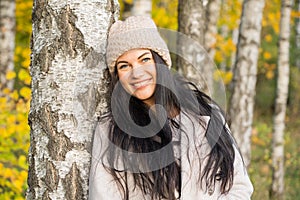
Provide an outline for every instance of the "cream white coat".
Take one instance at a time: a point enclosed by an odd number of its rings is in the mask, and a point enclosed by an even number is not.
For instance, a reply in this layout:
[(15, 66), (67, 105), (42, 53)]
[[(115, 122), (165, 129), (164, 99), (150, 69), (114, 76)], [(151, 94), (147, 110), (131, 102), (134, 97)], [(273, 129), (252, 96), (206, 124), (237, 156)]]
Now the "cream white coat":
[[(240, 155), (235, 147), (234, 176), (233, 185), (228, 194), (220, 194), (220, 182), (216, 182), (215, 188), (211, 188), (205, 189), (205, 187), (200, 187), (198, 183), (198, 178), (202, 168), (199, 167), (199, 159), (193, 159), (196, 153), (195, 148), (197, 148), (202, 161), (201, 166), (205, 163), (206, 157), (210, 150), (211, 149), (207, 142), (206, 138), (204, 136), (205, 132), (204, 128), (197, 123), (193, 117), (182, 114), (180, 115), (182, 128), (185, 133), (190, 133), (194, 130), (196, 134), (192, 136), (189, 134), (186, 138), (185, 134), (181, 134), (181, 157), (182, 183), (181, 200), (250, 200), (253, 191), (253, 187), (250, 180)], [(106, 135), (108, 131), (108, 122), (100, 122), (97, 126), (94, 137), (92, 157), (92, 164), (90, 172), (89, 193), (89, 200), (122, 200), (122, 195), (112, 177), (104, 168), (99, 159), (101, 152), (105, 146), (103, 141), (107, 141)], [(132, 181), (129, 181), (129, 190), (131, 190), (129, 200), (151, 200), (150, 196), (145, 196), (138, 187), (134, 191), (133, 186)], [(187, 151), (189, 151), (191, 163), (188, 162)], [(208, 116), (205, 120), (209, 121)]]

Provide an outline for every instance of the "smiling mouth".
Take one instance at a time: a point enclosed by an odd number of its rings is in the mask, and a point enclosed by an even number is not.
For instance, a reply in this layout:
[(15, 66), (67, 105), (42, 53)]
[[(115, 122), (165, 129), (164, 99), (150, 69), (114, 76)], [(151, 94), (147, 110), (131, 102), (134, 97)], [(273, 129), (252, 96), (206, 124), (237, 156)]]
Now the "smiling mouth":
[(152, 78), (148, 79), (145, 80), (141, 81), (140, 81), (136, 83), (133, 83), (132, 86), (137, 89), (144, 87), (150, 84), (152, 84)]

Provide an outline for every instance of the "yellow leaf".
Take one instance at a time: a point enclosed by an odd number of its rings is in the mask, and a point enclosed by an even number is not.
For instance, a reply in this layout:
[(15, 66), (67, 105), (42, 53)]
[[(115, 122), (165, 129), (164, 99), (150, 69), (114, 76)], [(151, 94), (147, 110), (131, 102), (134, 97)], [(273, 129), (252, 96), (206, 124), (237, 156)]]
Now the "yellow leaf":
[(13, 71), (8, 71), (6, 74), (6, 78), (7, 80), (11, 80), (15, 78), (16, 77), (16, 73)]
[(125, 2), (129, 4), (133, 4), (133, 0), (122, 0)]
[(22, 57), (25, 58), (29, 58), (30, 56), (31, 51), (30, 50), (29, 48), (24, 48), (26, 49), (23, 49), (22, 53)]
[(5, 178), (11, 178), (13, 175), (13, 173), (11, 169), (9, 168), (5, 168), (4, 170), (5, 174), (4, 172)]
[(272, 79), (274, 76), (274, 72), (270, 70), (268, 70), (266, 74), (266, 76), (268, 79)]
[(217, 63), (221, 63), (223, 60), (223, 59), (221, 51), (216, 51), (215, 56), (215, 60)]
[(31, 92), (30, 88), (26, 87), (22, 87), (24, 88), (21, 88), (20, 93), (20, 95), (24, 97), (26, 99), (30, 99), (31, 93)]
[(30, 77), (28, 73), (25, 69), (20, 69), (20, 71), (18, 73), (18, 77), (21, 81), (25, 81), (26, 79), (30, 79)]
[(11, 93), (11, 90), (9, 88), (5, 88), (2, 90), (3, 94), (6, 94), (7, 95)]
[(226, 85), (230, 83), (232, 79), (233, 75), (233, 73), (231, 72), (226, 72), (223, 81), (224, 79), (224, 84)]
[(217, 70), (216, 70), (213, 75), (214, 79), (214, 80), (219, 81), (222, 77), (224, 73), (223, 71)]
[(279, 25), (277, 24), (273, 26), (273, 28), (276, 34), (278, 34), (280, 29), (279, 30)]
[(0, 105), (6, 104), (7, 100), (5, 97), (0, 97)]
[(11, 115), (7, 117), (7, 123), (11, 125), (14, 124), (15, 124), (16, 120), (16, 116), (12, 115)]
[(262, 25), (264, 28), (267, 24), (268, 25), (267, 21), (264, 19), (262, 19)]
[(267, 60), (271, 58), (272, 57), (271, 53), (266, 51), (266, 53), (265, 51), (263, 55), (264, 59), (266, 59)]
[(271, 42), (272, 40), (272, 35), (271, 34), (267, 34), (265, 37), (265, 39), (267, 42)]
[(16, 100), (20, 97), (19, 96), (17, 91), (14, 91), (14, 92), (10, 94), (10, 97), (15, 100)]
[(300, 18), (300, 11), (292, 11), (291, 14), (292, 17), (295, 18)]
[(15, 51), (16, 54), (21, 54), (22, 52), (22, 47), (18, 46), (16, 46)]
[(15, 180), (14, 183), (14, 185), (18, 191), (18, 192), (22, 192), (22, 190), (23, 182), (19, 180)]
[[(18, 165), (22, 167), (25, 166), (26, 166), (26, 157), (23, 155), (21, 155), (18, 160)], [(24, 174), (22, 174), (23, 176), (20, 176), (20, 178), (22, 178), (26, 177), (26, 175), (24, 176)]]
[(22, 62), (22, 66), (25, 68), (29, 68), (30, 64), (30, 60), (31, 59), (27, 58)]

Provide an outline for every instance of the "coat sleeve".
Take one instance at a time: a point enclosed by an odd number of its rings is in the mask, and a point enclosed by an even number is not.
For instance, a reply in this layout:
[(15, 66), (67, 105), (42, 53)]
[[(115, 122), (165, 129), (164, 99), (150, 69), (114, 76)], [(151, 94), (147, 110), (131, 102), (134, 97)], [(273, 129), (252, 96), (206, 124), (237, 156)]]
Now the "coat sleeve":
[(224, 200), (250, 200), (253, 192), (253, 186), (251, 182), (246, 169), (243, 162), (240, 154), (236, 148), (235, 149), (235, 153), (234, 170), (234, 174), (233, 185), (229, 192), (225, 195), (221, 195), (219, 199)]
[(103, 141), (105, 141), (105, 137), (103, 140), (108, 130), (108, 123), (98, 123), (94, 134), (92, 152), (92, 156), (90, 172), (89, 185), (89, 200), (102, 200), (113, 199), (115, 200), (122, 199), (119, 191), (118, 190), (117, 186), (111, 175), (106, 171), (100, 158), (101, 154), (101, 150), (102, 152), (104, 147)]

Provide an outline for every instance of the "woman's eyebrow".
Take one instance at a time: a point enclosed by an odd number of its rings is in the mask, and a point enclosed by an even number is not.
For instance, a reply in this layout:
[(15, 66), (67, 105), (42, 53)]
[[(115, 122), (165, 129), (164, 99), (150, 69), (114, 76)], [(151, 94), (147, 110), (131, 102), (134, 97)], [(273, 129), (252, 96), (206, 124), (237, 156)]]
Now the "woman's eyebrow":
[(115, 64), (117, 65), (121, 63), (123, 63), (127, 64), (129, 62), (125, 61), (121, 61), (123, 60), (119, 61)]
[(137, 58), (139, 59), (148, 54), (150, 54), (150, 52), (146, 52), (144, 53)]

